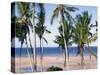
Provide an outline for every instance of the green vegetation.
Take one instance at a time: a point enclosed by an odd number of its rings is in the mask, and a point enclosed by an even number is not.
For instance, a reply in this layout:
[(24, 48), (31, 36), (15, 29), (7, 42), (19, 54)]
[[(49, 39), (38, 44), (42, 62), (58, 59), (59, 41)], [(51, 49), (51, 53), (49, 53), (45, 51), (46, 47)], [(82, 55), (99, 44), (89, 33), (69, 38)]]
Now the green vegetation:
[(56, 67), (52, 66), (48, 68), (47, 71), (62, 71), (63, 69), (59, 67)]
[[(75, 27), (73, 27), (73, 31), (74, 33), (73, 38), (73, 42), (77, 44), (78, 46), (78, 50), (79, 50), (77, 54), (80, 54), (81, 58), (81, 66), (84, 67), (84, 63), (83, 60), (84, 62), (84, 57), (83, 53), (85, 44), (88, 44), (89, 43), (89, 41), (88, 37), (92, 35), (92, 34), (89, 29), (90, 28), (90, 24), (92, 15), (89, 15), (87, 11), (84, 11), (81, 16), (80, 14), (76, 16), (77, 23), (76, 21)], [(87, 42), (88, 40), (88, 43)]]

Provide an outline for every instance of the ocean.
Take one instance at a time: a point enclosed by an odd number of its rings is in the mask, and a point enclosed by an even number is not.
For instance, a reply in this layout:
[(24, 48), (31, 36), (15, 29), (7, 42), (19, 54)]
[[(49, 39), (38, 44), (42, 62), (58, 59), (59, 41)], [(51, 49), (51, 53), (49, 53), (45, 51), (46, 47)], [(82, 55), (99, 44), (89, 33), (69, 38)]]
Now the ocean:
[[(56, 47), (44, 47), (43, 50), (43, 56), (54, 56), (63, 55), (64, 52), (60, 49), (62, 48)], [(68, 52), (69, 52), (69, 56), (76, 56), (78, 51), (78, 48), (76, 47), (69, 47)], [(20, 57), (20, 48), (15, 48), (15, 54), (13, 53), (14, 52), (14, 48), (10, 49), (12, 50), (12, 57), (14, 57), (14, 54), (15, 56), (16, 57)], [(27, 48), (22, 48), (21, 53), (21, 57), (27, 57), (28, 56), (27, 49)], [(96, 55), (97, 53), (97, 47), (95, 46), (91, 46), (91, 48)], [(84, 47), (84, 54), (85, 56), (89, 54), (88, 49), (87, 47)], [(40, 54), (40, 49), (38, 46), (36, 49), (36, 55), (39, 56)], [(28, 49), (30, 54), (31, 55), (32, 55), (31, 48)]]

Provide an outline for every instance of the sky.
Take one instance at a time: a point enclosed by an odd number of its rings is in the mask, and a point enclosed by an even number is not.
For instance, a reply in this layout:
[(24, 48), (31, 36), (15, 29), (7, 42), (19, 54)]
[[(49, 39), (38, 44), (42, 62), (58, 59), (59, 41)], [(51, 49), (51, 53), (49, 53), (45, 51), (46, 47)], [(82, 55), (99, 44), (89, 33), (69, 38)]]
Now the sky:
[[(45, 23), (44, 24), (47, 28), (47, 29), (51, 31), (51, 34), (49, 34), (45, 33), (44, 36), (47, 40), (48, 42), (48, 43), (47, 45), (44, 41), (43, 44), (43, 46), (46, 47), (52, 47), (59, 46), (57, 44), (53, 42), (55, 40), (55, 36), (58, 35), (59, 35), (58, 29), (56, 29), (60, 26), (59, 23), (59, 19), (54, 20), (54, 23), (51, 25), (50, 23), (51, 17), (53, 14), (54, 9), (56, 8), (56, 4), (44, 4), (44, 5), (46, 12), (45, 17), (46, 15), (45, 19)], [(91, 24), (95, 24), (95, 22), (97, 19), (97, 8), (93, 6), (78, 6), (70, 5), (68, 6), (72, 6), (80, 9), (75, 12), (74, 12), (70, 14), (74, 17), (72, 18), (75, 18), (76, 14), (82, 14), (82, 12), (87, 11), (88, 11), (89, 15), (92, 15)], [(15, 41), (15, 47), (20, 47), (20, 43), (18, 39), (19, 38), (16, 38), (12, 40)], [(37, 42), (36, 46), (39, 47), (40, 43), (39, 45), (39, 39), (37, 35), (36, 38), (36, 42)], [(97, 46), (97, 41), (93, 43), (90, 44), (93, 46)], [(15, 13), (18, 17), (18, 10), (16, 6), (16, 11)], [(92, 30), (91, 31), (91, 32), (95, 32), (95, 29), (94, 29)], [(26, 47), (25, 42), (23, 46), (24, 47)], [(13, 41), (12, 46), (13, 47), (14, 47), (13, 43), (14, 43)], [(74, 46), (76, 46), (76, 44), (71, 45)], [(30, 36), (33, 37), (33, 35)]]

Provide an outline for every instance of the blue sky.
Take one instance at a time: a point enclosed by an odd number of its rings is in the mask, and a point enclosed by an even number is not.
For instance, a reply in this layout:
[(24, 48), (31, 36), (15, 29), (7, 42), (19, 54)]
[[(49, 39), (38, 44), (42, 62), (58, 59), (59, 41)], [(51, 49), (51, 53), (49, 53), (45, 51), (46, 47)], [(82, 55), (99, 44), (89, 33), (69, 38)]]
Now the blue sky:
[[(56, 4), (45, 4), (44, 7), (45, 5), (46, 15), (45, 19), (46, 18), (45, 20), (45, 24), (43, 25), (47, 26), (47, 29), (51, 31), (51, 34), (44, 34), (44, 36), (47, 40), (48, 41), (48, 45), (44, 43), (44, 46), (46, 47), (50, 47), (59, 46), (52, 41), (55, 40), (55, 36), (58, 35), (59, 35), (58, 29), (56, 29), (60, 26), (59, 23), (59, 19), (54, 20), (54, 23), (51, 25), (50, 23), (51, 17), (53, 13), (53, 11), (56, 7)], [(82, 14), (83, 11), (88, 11), (89, 15), (92, 15), (92, 18), (91, 23), (94, 24), (95, 24), (95, 22), (97, 19), (97, 8), (93, 6), (73, 6), (78, 8), (80, 9), (75, 12), (70, 14), (74, 17), (73, 18), (77, 15), (75, 14)], [(20, 47), (20, 42), (18, 40), (17, 38), (15, 42), (16, 42), (16, 46), (15, 44), (16, 47)], [(36, 42), (37, 40), (37, 47), (39, 47), (39, 39), (38, 36)], [(97, 45), (97, 41), (91, 44), (92, 45)], [(16, 8), (16, 14), (18, 17), (18, 11)], [(96, 31), (94, 30), (90, 31), (92, 32)], [(74, 43), (73, 46), (76, 46)], [(26, 46), (25, 43), (24, 46)]]

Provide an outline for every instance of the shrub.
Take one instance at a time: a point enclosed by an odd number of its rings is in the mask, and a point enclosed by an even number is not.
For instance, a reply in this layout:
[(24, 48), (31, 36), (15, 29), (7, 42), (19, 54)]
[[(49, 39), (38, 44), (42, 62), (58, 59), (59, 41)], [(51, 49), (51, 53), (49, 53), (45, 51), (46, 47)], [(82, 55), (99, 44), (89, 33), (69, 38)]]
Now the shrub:
[(47, 71), (62, 71), (63, 69), (59, 67), (56, 67), (52, 66), (48, 68)]

